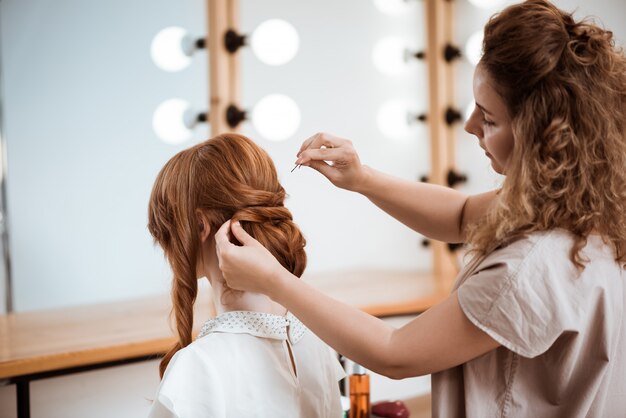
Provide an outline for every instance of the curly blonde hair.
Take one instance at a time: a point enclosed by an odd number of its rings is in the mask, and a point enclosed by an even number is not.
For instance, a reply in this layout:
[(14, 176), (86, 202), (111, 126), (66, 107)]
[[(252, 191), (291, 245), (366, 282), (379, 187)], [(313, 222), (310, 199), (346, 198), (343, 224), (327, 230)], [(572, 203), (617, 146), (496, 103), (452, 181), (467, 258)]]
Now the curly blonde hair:
[(514, 239), (535, 231), (562, 228), (573, 233), (574, 243), (570, 255), (572, 262), (582, 270), (586, 260), (581, 254), (590, 233), (598, 233), (615, 247), (615, 259), (621, 263), (626, 262), (626, 62), (623, 49), (616, 48), (612, 34), (588, 20), (576, 21), (571, 14), (560, 10), (545, 0), (532, 0), (508, 7), (491, 18), (484, 30), (483, 55), (480, 64), (494, 81), (496, 90), (504, 99), (511, 117), (514, 147), (506, 168), (506, 177), (494, 203), (481, 220), (468, 228), (467, 240), (473, 252), (484, 255)]

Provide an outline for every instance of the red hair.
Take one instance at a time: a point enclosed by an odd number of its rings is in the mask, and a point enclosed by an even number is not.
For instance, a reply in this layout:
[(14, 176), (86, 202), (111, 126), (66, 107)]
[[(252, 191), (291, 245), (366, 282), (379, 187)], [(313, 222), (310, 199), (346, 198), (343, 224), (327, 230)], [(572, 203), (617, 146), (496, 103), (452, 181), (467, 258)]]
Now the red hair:
[(305, 239), (293, 220), (291, 213), (284, 205), (286, 194), (278, 179), (275, 167), (269, 155), (251, 140), (241, 135), (229, 133), (220, 135), (178, 153), (167, 162), (156, 178), (150, 198), (148, 214), (148, 228), (156, 243), (162, 247), (173, 272), (172, 298), (178, 341), (166, 354), (159, 365), (161, 378), (173, 354), (192, 342), (193, 308), (197, 293), (196, 267), (201, 247), (201, 225), (198, 211), (207, 220), (212, 234), (228, 219), (238, 220), (246, 231), (268, 249), (284, 267), (297, 277), (301, 276), (306, 266)]

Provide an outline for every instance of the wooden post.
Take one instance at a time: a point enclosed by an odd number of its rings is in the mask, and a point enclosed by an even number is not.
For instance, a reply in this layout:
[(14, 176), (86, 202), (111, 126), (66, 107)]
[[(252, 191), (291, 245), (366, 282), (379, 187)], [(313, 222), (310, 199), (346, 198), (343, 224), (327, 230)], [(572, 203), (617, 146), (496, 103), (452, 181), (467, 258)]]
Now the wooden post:
[[(453, 45), (454, 33), (454, 9), (455, 1), (447, 0), (443, 0), (444, 22), (444, 37), (446, 44)], [(444, 73), (446, 78), (445, 103), (445, 107), (454, 107), (455, 97), (454, 98), (455, 86), (455, 74), (454, 69), (457, 61), (456, 59), (450, 62), (445, 62), (446, 68)], [(456, 124), (446, 125), (445, 134), (447, 158), (447, 162), (446, 173), (456, 165), (456, 143), (455, 130)]]
[[(228, 63), (230, 75), (228, 79), (229, 98), (232, 104), (239, 105), (240, 97), (240, 53), (237, 52), (233, 54), (229, 54), (229, 59)], [(227, 5), (228, 9), (227, 14), (229, 28), (239, 32), (239, 0), (227, 0)]]
[(232, 128), (227, 124), (226, 115), (226, 110), (230, 104), (239, 105), (240, 87), (239, 52), (231, 53), (226, 50), (224, 43), (225, 33), (230, 29), (238, 32), (239, 12), (239, 0), (207, 0), (207, 14), (208, 30), (206, 43), (208, 47), (209, 71), (209, 119), (212, 137), (224, 132), (237, 130), (237, 128)]
[[(451, 132), (445, 121), (445, 110), (452, 103), (453, 93), (453, 87), (451, 81), (453, 77), (451, 65), (444, 60), (444, 50), (447, 43), (451, 41), (447, 33), (451, 24), (451, 2), (446, 0), (425, 0), (427, 39), (426, 59), (428, 67), (429, 89), (429, 115), (428, 120), (430, 131), (431, 163), (431, 171), (429, 177), (429, 182), (447, 186), (446, 173), (452, 165), (451, 159), (453, 144), (449, 137)], [(433, 258), (433, 273), (441, 292), (449, 292), (457, 272), (449, 251), (445, 243), (432, 240)]]

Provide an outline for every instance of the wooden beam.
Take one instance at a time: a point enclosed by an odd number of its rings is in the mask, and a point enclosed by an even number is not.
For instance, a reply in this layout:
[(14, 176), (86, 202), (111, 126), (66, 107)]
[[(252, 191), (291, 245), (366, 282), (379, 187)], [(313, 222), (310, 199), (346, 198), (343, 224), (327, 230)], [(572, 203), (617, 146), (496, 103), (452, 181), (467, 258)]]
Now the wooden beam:
[[(240, 105), (240, 82), (241, 78), (240, 67), (240, 53), (237, 52), (233, 54), (229, 54), (229, 59), (228, 63), (229, 69), (228, 87), (229, 91), (229, 99), (232, 104)], [(239, 33), (239, 17), (240, 15), (239, 0), (228, 0), (227, 7), (228, 5), (228, 20), (229, 28), (236, 29)]]
[(224, 43), (225, 33), (230, 29), (238, 32), (239, 12), (239, 0), (207, 0), (207, 21), (208, 30), (206, 43), (208, 47), (209, 71), (209, 120), (212, 136), (229, 131), (237, 131), (227, 125), (226, 110), (230, 104), (239, 105), (239, 52), (231, 53), (226, 50)]
[[(449, 129), (445, 121), (445, 110), (450, 105), (453, 93), (451, 84), (452, 70), (450, 65), (445, 61), (443, 52), (448, 39), (447, 28), (451, 26), (449, 13), (451, 5), (445, 0), (425, 0), (427, 43), (426, 57), (429, 82), (429, 115), (428, 122), (430, 130), (431, 164), (431, 171), (429, 177), (429, 182), (441, 185), (446, 185), (446, 173), (452, 165), (451, 158), (451, 143), (448, 137)], [(445, 243), (432, 240), (433, 260), (433, 271), (442, 292), (449, 291), (457, 271)]]
[[(458, 47), (454, 42), (454, 13), (455, 1), (444, 0), (443, 10), (444, 14), (444, 37), (446, 43)], [(449, 106), (459, 108), (455, 105), (455, 68), (458, 58), (447, 64), (445, 74), (446, 82), (445, 96), (444, 98), (446, 107)], [(446, 155), (447, 163), (446, 172), (450, 169), (454, 168), (456, 164), (456, 139), (455, 132), (457, 124), (446, 125), (445, 134), (447, 157)]]

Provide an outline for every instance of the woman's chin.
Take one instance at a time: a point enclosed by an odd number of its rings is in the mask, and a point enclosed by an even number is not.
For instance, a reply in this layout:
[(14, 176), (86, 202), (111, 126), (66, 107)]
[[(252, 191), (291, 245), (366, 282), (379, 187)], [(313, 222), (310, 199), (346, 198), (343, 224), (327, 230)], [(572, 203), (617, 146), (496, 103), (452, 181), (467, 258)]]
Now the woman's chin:
[(504, 171), (502, 167), (492, 158), (491, 159), (491, 166), (496, 173), (500, 175), (504, 175)]

